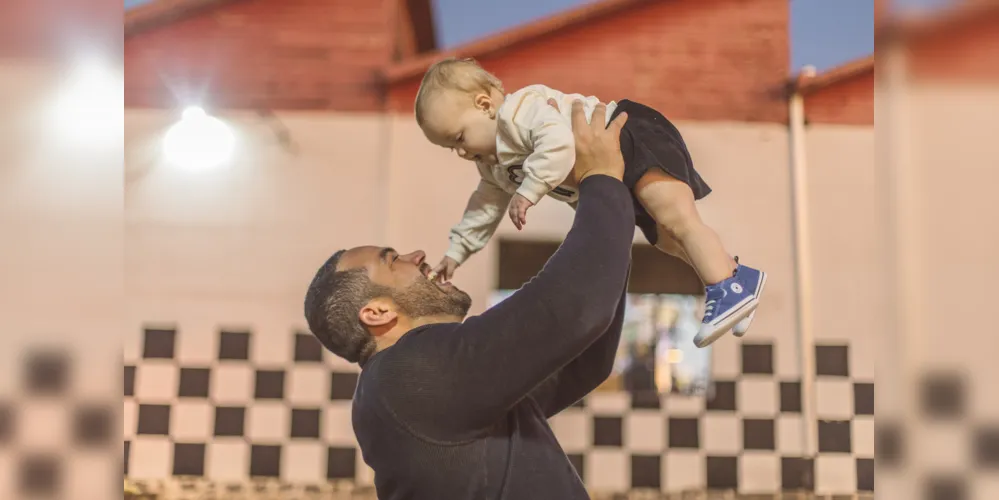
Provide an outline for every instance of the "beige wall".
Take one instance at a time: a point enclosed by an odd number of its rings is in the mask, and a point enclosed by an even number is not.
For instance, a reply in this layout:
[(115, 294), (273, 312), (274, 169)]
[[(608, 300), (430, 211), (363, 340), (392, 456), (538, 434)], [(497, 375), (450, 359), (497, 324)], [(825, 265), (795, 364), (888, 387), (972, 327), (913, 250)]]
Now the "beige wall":
[[(129, 110), (126, 115), (127, 188), (126, 193), (126, 264), (128, 293), (134, 305), (131, 321), (178, 320), (193, 308), (210, 308), (220, 321), (250, 321), (243, 312), (273, 311), (267, 321), (293, 325), (301, 322), (300, 302), (312, 273), (333, 250), (360, 244), (390, 245), (402, 250), (422, 248), (436, 261), (446, 248), (448, 227), (457, 221), (476, 179), (473, 168), (447, 151), (428, 144), (410, 118), (339, 114), (287, 114), (280, 116), (298, 147), (297, 156), (282, 150), (264, 125), (252, 117), (231, 116), (242, 145), (231, 166), (211, 171), (184, 171), (155, 163), (157, 140), (173, 118), (160, 112)], [(780, 125), (711, 124), (680, 124), (699, 167), (716, 192), (701, 203), (702, 216), (721, 233), (729, 247), (747, 262), (770, 271), (767, 298), (753, 331), (759, 339), (793, 340), (793, 292), (786, 133)], [(573, 213), (567, 206), (547, 199), (531, 212), (528, 226), (521, 233), (504, 221), (497, 237), (560, 240), (571, 225)], [(472, 294), (479, 312), (496, 282), (495, 245), (469, 261), (455, 281)], [(778, 349), (779, 374), (791, 376), (798, 372), (794, 348)], [(737, 369), (737, 353), (720, 344), (718, 367), (725, 373)]]

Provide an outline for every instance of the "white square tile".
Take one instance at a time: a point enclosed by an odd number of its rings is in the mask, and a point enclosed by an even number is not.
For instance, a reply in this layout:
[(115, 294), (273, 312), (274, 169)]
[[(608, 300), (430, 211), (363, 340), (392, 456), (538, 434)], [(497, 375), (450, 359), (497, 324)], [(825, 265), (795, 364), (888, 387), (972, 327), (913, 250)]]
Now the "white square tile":
[[(801, 368), (798, 354), (799, 350), (797, 336), (790, 335), (781, 339), (775, 344), (773, 351), (774, 355), (774, 368), (776, 378), (786, 380), (793, 380), (801, 377)], [(765, 306), (759, 310), (764, 313), (771, 308)], [(754, 321), (754, 329), (757, 328)]]
[(205, 442), (213, 435), (214, 409), (207, 401), (180, 401), (173, 404), (170, 417), (170, 435), (176, 442)]
[(631, 453), (644, 454), (652, 453), (657, 454), (662, 453), (666, 446), (665, 419), (663, 413), (657, 410), (633, 410), (624, 417), (623, 441), (625, 449)]
[(678, 492), (705, 488), (706, 475), (705, 470), (705, 456), (702, 452), (695, 450), (671, 450), (667, 452), (663, 461), (664, 472), (663, 476), (664, 480), (663, 489), (670, 492)]
[(360, 368), (356, 363), (352, 363), (329, 352), (324, 349), (324, 363), (331, 371), (347, 373), (355, 373), (360, 372)]
[(856, 417), (852, 422), (852, 441), (854, 455), (861, 458), (873, 458), (875, 451), (875, 422), (874, 417)]
[(247, 438), (255, 444), (276, 443), (288, 439), (290, 434), (290, 411), (283, 403), (267, 402), (259, 402), (247, 408)]
[(225, 363), (214, 366), (210, 378), (210, 396), (213, 402), (223, 406), (246, 406), (253, 401), (253, 395), (255, 380), (255, 374), (253, 368), (247, 364)]
[(293, 351), (294, 337), (293, 332), (281, 329), (261, 328), (255, 328), (250, 339), (250, 359), (257, 367), (284, 367), (293, 362)]
[(760, 417), (771, 418), (779, 412), (779, 405), (778, 396), (779, 386), (777, 381), (774, 377), (746, 376), (737, 382), (737, 397), (740, 413), (745, 417)]
[(780, 457), (770, 452), (747, 451), (740, 457), (739, 470), (739, 489), (740, 493), (754, 494), (752, 493), (771, 494), (781, 489), (781, 480)]
[(63, 461), (64, 468), (63, 491), (72, 491), (74, 498), (85, 499), (116, 498), (118, 485), (116, 480), (111, 479), (121, 472), (120, 464), (103, 453), (96, 450), (74, 450), (72, 460)]
[(804, 430), (802, 417), (800, 415), (782, 414), (776, 419), (777, 430), (776, 441), (777, 449), (782, 455), (795, 457), (804, 455), (804, 441), (803, 434)]
[(66, 407), (65, 402), (54, 400), (32, 400), (28, 399), (15, 407), (16, 416), (14, 420), (16, 427), (14, 437), (21, 444), (20, 449), (29, 448), (33, 451), (62, 451), (68, 443), (72, 442), (72, 425), (73, 415)]
[(359, 451), (356, 455), (355, 476), (356, 483), (363, 486), (374, 485), (375, 473), (373, 469), (364, 462), (362, 455)]
[(592, 425), (593, 419), (585, 410), (576, 408), (569, 408), (554, 416), (550, 421), (550, 425), (554, 434), (566, 453), (580, 453), (592, 447), (593, 426)]
[(838, 494), (849, 494), (856, 492), (856, 465), (853, 456), (845, 455), (821, 454), (815, 459), (815, 493), (827, 495)]
[(250, 445), (241, 438), (221, 438), (208, 443), (206, 449), (206, 456), (205, 473), (207, 478), (218, 481), (244, 481), (249, 477)]
[(854, 404), (853, 385), (851, 379), (823, 378), (817, 378), (815, 396), (817, 418), (824, 420), (848, 420), (852, 417)]
[(714, 379), (725, 379), (729, 380), (738, 378), (741, 374), (741, 343), (728, 341), (730, 342), (717, 342), (711, 345), (711, 374)]
[(975, 443), (971, 432), (973, 427), (966, 422), (942, 422), (938, 423), (923, 423), (912, 428), (907, 443), (911, 451), (907, 454), (914, 462), (916, 467), (924, 467), (928, 470), (935, 472), (961, 473), (969, 469), (972, 464), (973, 451), (971, 447)]
[(323, 441), (327, 444), (335, 446), (354, 446), (357, 444), (356, 437), (353, 431), (351, 413), (351, 402), (333, 402), (324, 407), (321, 430)]
[(168, 438), (164, 436), (143, 436), (132, 440), (130, 447), (129, 477), (133, 479), (157, 479), (169, 477), (172, 473), (171, 465), (173, 453), (173, 448)]
[(179, 379), (179, 368), (171, 361), (146, 360), (136, 367), (134, 392), (136, 400), (141, 403), (169, 403), (177, 398)]
[(743, 433), (741, 419), (735, 414), (706, 414), (701, 421), (702, 428), (701, 433), (703, 450), (708, 454), (717, 455), (735, 455), (743, 448)]
[(630, 466), (630, 456), (620, 449), (595, 449), (587, 454), (585, 472), (587, 489), (592, 492), (607, 492), (614, 493), (628, 490), (630, 486), (631, 475)]
[(205, 321), (185, 321), (182, 328), (177, 329), (176, 358), (183, 366), (211, 365), (217, 358), (219, 346), (219, 336), (217, 327), (213, 322)]
[(295, 484), (319, 484), (326, 481), (326, 475), (327, 449), (319, 442), (294, 442), (283, 446), (280, 464), (281, 468), (280, 475), (282, 480)]
[(613, 392), (592, 392), (586, 399), (586, 406), (594, 415), (601, 416), (621, 416), (630, 410), (631, 402), (630, 394), (624, 391), (615, 391)]
[(122, 418), (123, 432), (123, 438), (126, 440), (135, 436), (137, 431), (137, 420), (138, 404), (131, 400), (125, 400), (123, 406)]
[(664, 398), (664, 413), (668, 413), (670, 417), (697, 417), (703, 413), (705, 408), (705, 400), (703, 396), (691, 396), (671, 394)]
[(331, 379), (329, 371), (322, 365), (311, 366), (303, 364), (298, 364), (286, 371), (288, 378), (286, 398), (292, 405), (300, 406), (304, 405), (313, 406), (321, 406), (329, 400)]
[(978, 499), (995, 499), (999, 498), (999, 474), (977, 474), (971, 480), (969, 490), (971, 494), (969, 498)]

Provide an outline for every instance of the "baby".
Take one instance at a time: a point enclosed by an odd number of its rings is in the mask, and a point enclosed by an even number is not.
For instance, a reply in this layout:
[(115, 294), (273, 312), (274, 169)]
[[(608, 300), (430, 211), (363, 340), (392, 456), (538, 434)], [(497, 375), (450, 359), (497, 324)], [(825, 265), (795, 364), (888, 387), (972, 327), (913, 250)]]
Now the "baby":
[[(431, 66), (424, 77), (416, 97), (415, 116), (420, 127), (431, 143), (454, 150), (461, 158), (475, 162), (481, 180), (469, 200), (462, 219), (450, 231), (450, 248), (434, 271), (441, 280), (450, 280), (457, 268), (490, 240), (507, 210), (515, 226), (520, 230), (526, 223), (526, 213), (546, 195), (575, 206), (579, 190), (566, 183), (576, 158), (570, 118), (572, 101), (582, 100), (589, 120), (600, 101), (594, 97), (563, 93), (541, 85), (531, 85), (506, 96), (501, 81), (470, 59), (446, 59)], [(712, 191), (696, 171), (679, 131), (660, 113), (641, 104), (624, 100), (607, 105), (607, 121), (626, 111), (628, 116), (620, 141), (626, 167), (623, 180), (635, 198), (636, 223), (648, 241), (662, 251), (680, 258), (693, 267), (706, 285), (705, 314), (695, 342), (700, 348), (709, 345), (730, 330), (742, 337), (751, 323), (767, 278), (764, 272), (742, 265), (726, 251), (718, 235), (701, 221), (694, 203)]]

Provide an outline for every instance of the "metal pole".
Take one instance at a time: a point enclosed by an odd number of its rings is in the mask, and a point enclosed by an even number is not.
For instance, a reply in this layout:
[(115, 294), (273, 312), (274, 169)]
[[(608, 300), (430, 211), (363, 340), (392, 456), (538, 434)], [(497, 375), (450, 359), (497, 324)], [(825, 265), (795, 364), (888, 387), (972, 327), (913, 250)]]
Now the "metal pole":
[[(803, 445), (806, 457), (814, 457), (817, 451), (817, 426), (815, 406), (815, 355), (812, 313), (812, 273), (809, 226), (805, 113), (803, 96), (797, 90), (791, 94), (789, 105), (789, 139), (792, 188), (791, 190), (795, 264), (797, 327), (799, 338), (799, 356), (802, 384)], [(807, 76), (814, 75), (814, 68), (809, 67), (802, 72)]]

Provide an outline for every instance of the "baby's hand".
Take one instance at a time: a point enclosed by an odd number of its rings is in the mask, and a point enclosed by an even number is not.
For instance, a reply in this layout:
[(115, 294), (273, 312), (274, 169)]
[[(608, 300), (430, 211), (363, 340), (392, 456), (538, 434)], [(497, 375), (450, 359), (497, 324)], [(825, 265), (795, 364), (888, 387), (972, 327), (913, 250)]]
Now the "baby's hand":
[(522, 195), (515, 193), (509, 207), (509, 215), (512, 221), (519, 231), (521, 230), (526, 223), (526, 213), (529, 208), (533, 206), (532, 202)]
[(431, 271), (432, 280), (439, 283), (443, 283), (451, 280), (455, 272), (459, 265), (453, 258), (448, 257), (444, 257), (438, 265)]

